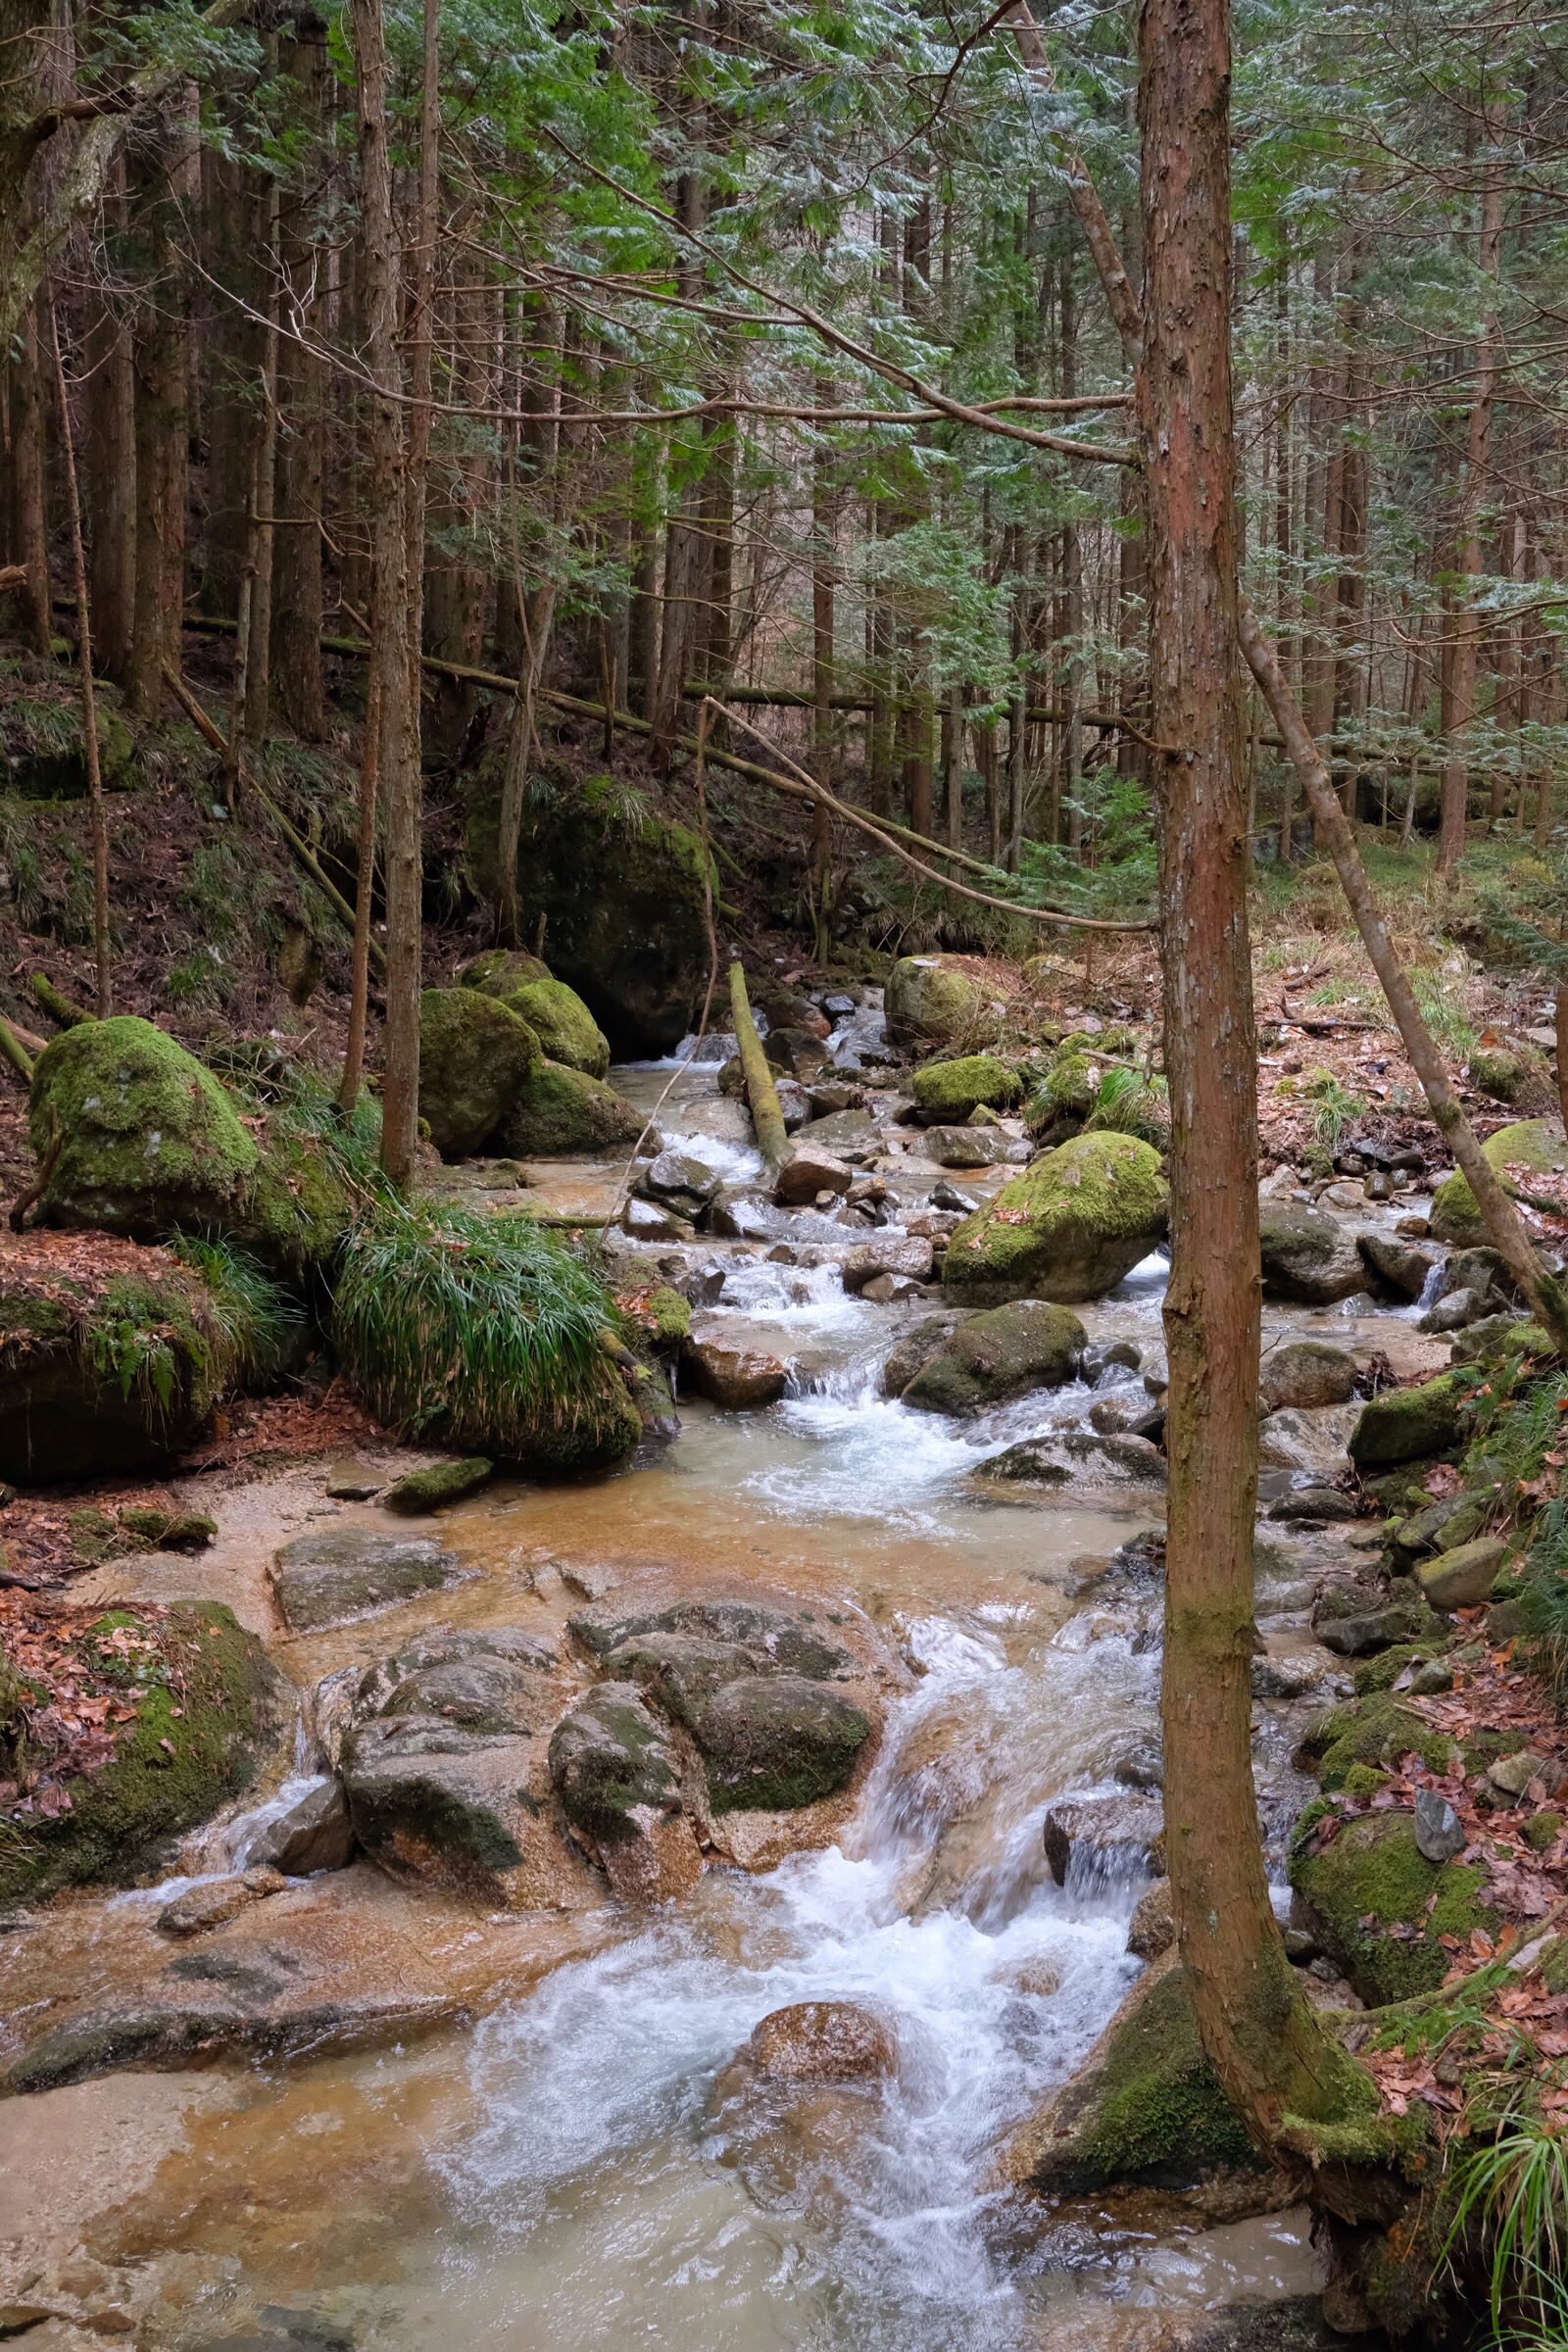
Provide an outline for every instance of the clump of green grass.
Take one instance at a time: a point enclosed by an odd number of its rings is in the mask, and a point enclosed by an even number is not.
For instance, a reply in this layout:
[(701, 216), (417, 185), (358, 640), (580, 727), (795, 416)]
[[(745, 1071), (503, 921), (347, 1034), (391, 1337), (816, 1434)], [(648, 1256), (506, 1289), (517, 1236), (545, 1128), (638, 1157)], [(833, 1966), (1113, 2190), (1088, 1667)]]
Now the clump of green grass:
[(1168, 1148), (1170, 1135), (1167, 1081), (1132, 1067), (1113, 1065), (1102, 1072), (1094, 1103), (1085, 1121), (1086, 1130), (1123, 1132), (1160, 1149)]
[(1453, 1058), (1467, 1059), (1476, 1043), (1477, 1033), (1466, 1017), (1455, 980), (1440, 970), (1427, 969), (1412, 972), (1411, 983), (1416, 1000), (1428, 1027), (1439, 1046)]
[(1301, 1092), (1314, 1103), (1314, 1135), (1317, 1142), (1331, 1151), (1337, 1146), (1346, 1124), (1364, 1113), (1366, 1106), (1364, 1098), (1343, 1084), (1333, 1071), (1323, 1068), (1309, 1073), (1302, 1082)]
[(334, 1336), (375, 1416), (412, 1433), (482, 1431), (496, 1451), (536, 1451), (539, 1429), (570, 1430), (603, 1410), (607, 1362), (602, 1337), (614, 1323), (613, 1307), (599, 1281), (549, 1235), (523, 1219), (490, 1217), (442, 1205), (409, 1205), (384, 1196), (350, 1234), (333, 1306)]
[(1504, 2303), (1516, 2299), (1537, 2310), (1537, 2323), (1521, 2336), (1510, 2323), (1509, 2341), (1543, 2347), (1563, 2344), (1562, 2324), (1568, 2313), (1561, 2279), (1568, 2251), (1568, 2137), (1537, 2110), (1520, 2107), (1504, 2117), (1494, 2138), (1471, 2149), (1462, 2161), (1446, 2252), (1472, 2228), (1479, 2228), (1487, 2247), (1490, 2272), (1490, 2309), (1494, 2336), (1500, 2343)]
[(224, 1368), (221, 1384), (224, 1388), (266, 1387), (278, 1373), (289, 1346), (304, 1321), (300, 1310), (251, 1254), (225, 1238), (175, 1234), (168, 1245), (173, 1253), (202, 1276), (210, 1296), (210, 1328), (216, 1358)]

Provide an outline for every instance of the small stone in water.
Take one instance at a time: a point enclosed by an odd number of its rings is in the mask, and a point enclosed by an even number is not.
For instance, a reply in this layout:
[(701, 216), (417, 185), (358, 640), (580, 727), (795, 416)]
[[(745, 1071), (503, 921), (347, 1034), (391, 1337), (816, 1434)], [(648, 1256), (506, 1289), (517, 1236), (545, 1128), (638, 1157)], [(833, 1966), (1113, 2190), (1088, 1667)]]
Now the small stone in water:
[(346, 1456), (334, 1463), (328, 1472), (324, 1487), (324, 1494), (331, 1499), (360, 1501), (369, 1499), (379, 1493), (385, 1482), (384, 1475), (371, 1466), (352, 1456)]
[(1465, 1833), (1454, 1810), (1436, 1789), (1422, 1788), (1417, 1790), (1414, 1802), (1415, 1838), (1418, 1850), (1425, 1859), (1435, 1864), (1446, 1863), (1462, 1851), (1467, 1841)]
[(887, 2029), (871, 2011), (849, 2001), (817, 2001), (795, 2004), (763, 2017), (749, 2038), (749, 2054), (762, 2071), (779, 2080), (846, 2081), (892, 2074), (897, 2062), (897, 2048)]

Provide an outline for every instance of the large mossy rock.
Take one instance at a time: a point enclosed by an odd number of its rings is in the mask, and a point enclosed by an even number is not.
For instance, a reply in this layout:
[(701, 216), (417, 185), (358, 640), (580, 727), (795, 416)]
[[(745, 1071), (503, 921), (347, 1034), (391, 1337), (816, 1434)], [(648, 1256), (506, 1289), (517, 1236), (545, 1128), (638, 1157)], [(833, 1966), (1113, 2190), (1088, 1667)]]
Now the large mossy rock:
[(1330, 1305), (1365, 1287), (1367, 1274), (1355, 1245), (1331, 1218), (1298, 1203), (1265, 1201), (1258, 1204), (1263, 1292), (1269, 1298), (1293, 1303)]
[[(1517, 1122), (1497, 1130), (1483, 1146), (1484, 1155), (1511, 1198), (1529, 1190), (1528, 1176), (1523, 1183), (1505, 1173), (1510, 1165), (1540, 1175), (1559, 1175), (1568, 1170), (1568, 1152), (1560, 1121), (1540, 1118)], [(1430, 1221), (1433, 1238), (1466, 1247), (1488, 1240), (1488, 1230), (1467, 1180), (1457, 1169), (1435, 1191)]]
[(481, 991), (503, 1003), (534, 1031), (545, 1057), (603, 1080), (611, 1060), (610, 1044), (577, 992), (551, 975), (540, 959), (514, 952), (493, 951), (463, 968), (458, 978), (465, 987)]
[(540, 1059), (541, 1040), (532, 1027), (513, 1007), (478, 989), (425, 990), (420, 999), (419, 1111), (443, 1159), (459, 1159), (479, 1151), (515, 1101), (528, 1074)]
[(1010, 1066), (989, 1054), (971, 1054), (948, 1061), (931, 1062), (913, 1071), (910, 1083), (916, 1104), (927, 1126), (962, 1122), (980, 1105), (999, 1110), (1020, 1102), (1023, 1092), (1022, 1081)]
[[(1364, 1694), (1346, 1700), (1315, 1719), (1302, 1741), (1303, 1755), (1314, 1764), (1321, 1785), (1327, 1792), (1342, 1789), (1357, 1766), (1379, 1770), (1396, 1767), (1406, 1752), (1418, 1754), (1434, 1771), (1446, 1770), (1451, 1751), (1446, 1736), (1433, 1731), (1420, 1715), (1400, 1702), (1390, 1690), (1368, 1690)], [(1396, 1639), (1422, 1638), (1428, 1626), (1441, 1638), (1442, 1626), (1417, 1604), (1411, 1612), (1408, 1630)]]
[(1319, 1808), (1309, 1808), (1298, 1833), (1289, 1866), (1290, 1882), (1312, 1907), (1327, 1949), (1346, 1971), (1357, 1992), (1372, 2006), (1384, 2006), (1441, 1986), (1452, 1956), (1439, 1938), (1448, 1935), (1465, 1942), (1476, 1928), (1495, 1937), (1499, 1916), (1479, 1898), (1486, 1870), (1453, 1862), (1435, 1864), (1420, 1854), (1410, 1814), (1384, 1813), (1348, 1820), (1321, 1851), (1309, 1852)]
[(674, 1813), (681, 1811), (680, 1774), (664, 1729), (634, 1683), (613, 1681), (599, 1685), (583, 1696), (558, 1726), (550, 1741), (549, 1760), (553, 1782), (568, 1820), (602, 1848), (634, 1838), (639, 1833), (638, 1812)]
[(1076, 1377), (1088, 1340), (1083, 1324), (1067, 1308), (1041, 1300), (1027, 1299), (973, 1315), (952, 1332), (902, 1389), (903, 1402), (916, 1409), (954, 1415), (972, 1415), (1038, 1389), (1060, 1387)]
[[(531, 938), (543, 915), (551, 970), (582, 999), (618, 1059), (668, 1054), (692, 1026), (708, 980), (710, 958), (705, 907), (703, 854), (699, 838), (679, 824), (648, 814), (628, 814), (615, 781), (601, 775), (561, 789), (526, 814), (518, 854), (518, 925)], [(468, 844), (481, 888), (494, 884), (501, 783), (499, 764), (481, 770), (469, 819)]]
[(36, 1230), (23, 1236), (0, 1235), (0, 1479), (38, 1484), (145, 1469), (191, 1446), (235, 1369), (235, 1355), (216, 1300), (199, 1274), (167, 1251), (105, 1236), (84, 1240)]
[(57, 1122), (63, 1141), (41, 1202), (44, 1220), (60, 1227), (94, 1227), (146, 1243), (178, 1231), (220, 1235), (243, 1243), (273, 1268), (297, 1277), (332, 1255), (351, 1223), (353, 1202), (330, 1155), (280, 1118), (269, 1119), (264, 1150), (227, 1090), (202, 1062), (152, 1023), (129, 1015), (83, 1023), (53, 1039), (35, 1064), (29, 1102), (29, 1136), (41, 1159), (49, 1151)]
[(627, 1152), (642, 1132), (645, 1115), (601, 1081), (582, 1072), (545, 1059), (532, 1066), (496, 1130), (494, 1144), (502, 1153), (523, 1159), (595, 1156)]
[(707, 1768), (709, 1801), (715, 1815), (738, 1809), (788, 1810), (803, 1807), (840, 1790), (850, 1779), (871, 1730), (869, 1720), (846, 1693), (800, 1676), (786, 1674), (728, 1682), (698, 1716), (692, 1733)]
[(1168, 1225), (1169, 1196), (1157, 1153), (1146, 1144), (1119, 1134), (1084, 1135), (1044, 1155), (952, 1232), (944, 1266), (944, 1287), (953, 1298), (984, 1304), (1033, 1297), (1067, 1304), (1097, 1298), (1111, 1289), (1162, 1240)]
[(553, 1799), (548, 1741), (570, 1691), (550, 1644), (520, 1628), (437, 1629), (366, 1670), (353, 1694), (342, 1741), (341, 1770), (354, 1831), (368, 1856), (395, 1879), (446, 1887), (512, 1908), (582, 1908), (594, 1899), (593, 1880), (570, 1846)]
[(966, 974), (932, 955), (904, 957), (894, 963), (884, 989), (884, 1013), (891, 1041), (902, 1046), (945, 1043), (972, 1030), (986, 1009), (986, 1001), (978, 985)]
[(83, 1629), (74, 1645), (95, 1677), (115, 1685), (135, 1712), (133, 1721), (118, 1728), (113, 1760), (65, 1784), (71, 1806), (52, 1817), (0, 1802), (0, 1900), (38, 1896), (64, 1886), (94, 1883), (124, 1884), (153, 1864), (172, 1838), (197, 1825), (249, 1786), (280, 1724), (282, 1681), (258, 1641), (220, 1603), (196, 1602), (164, 1609), (116, 1609)]
[(1360, 1472), (1447, 1452), (1459, 1444), (1463, 1429), (1460, 1406), (1474, 1386), (1473, 1377), (1459, 1368), (1415, 1387), (1389, 1391), (1366, 1403), (1347, 1445), (1350, 1458)]
[[(41, 801), (85, 800), (90, 790), (85, 725), (78, 706), (47, 706), (47, 728), (31, 716), (46, 708), (19, 698), (5, 714), (4, 743), (9, 754), (7, 791), (22, 799)], [(134, 738), (120, 711), (99, 701), (96, 715), (100, 776), (104, 791), (132, 790), (140, 780)]]
[(1015, 2135), (1004, 2154), (1004, 2168), (1010, 2179), (1045, 2195), (1097, 2189), (1115, 2180), (1177, 2188), (1190, 2187), (1218, 2167), (1252, 2168), (1257, 2160), (1203, 2053), (1188, 1985), (1174, 1949), (1144, 1970), (1080, 2068)]

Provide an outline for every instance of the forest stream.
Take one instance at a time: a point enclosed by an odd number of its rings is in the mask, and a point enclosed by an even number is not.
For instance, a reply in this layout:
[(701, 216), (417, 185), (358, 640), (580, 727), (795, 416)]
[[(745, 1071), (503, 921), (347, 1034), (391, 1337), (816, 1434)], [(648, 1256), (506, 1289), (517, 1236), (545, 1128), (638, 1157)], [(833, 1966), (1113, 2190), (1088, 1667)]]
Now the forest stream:
[[(359, 2034), (347, 1996), (318, 2047), (238, 2067), (113, 2074), (8, 2105), (28, 2145), (0, 2153), (0, 2231), (76, 2269), (76, 2290), (179, 2352), (293, 2324), (301, 2340), (419, 2352), (453, 2342), (552, 2352), (643, 2341), (701, 2351), (1157, 2345), (1183, 2314), (1313, 2294), (1322, 2275), (1301, 2209), (1214, 2221), (1154, 2190), (1045, 2206), (1009, 2185), (1000, 2164), (1006, 2137), (1081, 2061), (1140, 1969), (1125, 1947), (1148, 1858), (1050, 1871), (1041, 1827), (1053, 1799), (1158, 1790), (1159, 1578), (1139, 1571), (1139, 1535), (1159, 1532), (1159, 1494), (1073, 1487), (1024, 1497), (976, 1490), (975, 1464), (1022, 1439), (1085, 1421), (1083, 1381), (958, 1422), (884, 1396), (882, 1362), (923, 1309), (849, 1297), (834, 1265), (777, 1263), (756, 1243), (707, 1245), (729, 1268), (713, 1315), (790, 1362), (789, 1392), (766, 1411), (727, 1412), (682, 1397), (680, 1436), (598, 1479), (544, 1488), (513, 1479), (440, 1514), (467, 1581), (338, 1629), (277, 1641), (262, 1565), (280, 1540), (330, 1511), (349, 1524), (385, 1522), (375, 1503), (322, 1504), (318, 1469), (235, 1489), (214, 1552), (197, 1562), (163, 1553), (98, 1570), (87, 1597), (216, 1594), (264, 1632), (301, 1693), (435, 1627), (517, 1626), (556, 1641), (574, 1608), (722, 1591), (864, 1623), (898, 1660), (880, 1749), (831, 1838), (766, 1869), (710, 1868), (680, 1902), (499, 1913), (395, 1884), (364, 1862), (290, 1886), (247, 1915), (232, 1968), (287, 1966), (292, 1932), (351, 1988), (380, 1987)], [(186, 1839), (173, 1880), (59, 1902), (6, 1940), (7, 2008), (22, 2021), (62, 1983), (102, 2003), (168, 1961), (154, 1921), (172, 1895), (245, 1865), (258, 1826), (310, 1787), (318, 1764), (307, 1708), (263, 1798)], [(1345, 1532), (1288, 1527), (1260, 1550), (1258, 1625), (1291, 1696), (1254, 1705), (1254, 1754), (1265, 1841), (1283, 1911), (1283, 1836), (1313, 1786), (1291, 1767), (1301, 1709), (1344, 1688), (1306, 1627), (1313, 1579)], [(752, 2029), (783, 2006), (854, 2000), (883, 2022), (892, 2067), (866, 2082), (765, 2081), (745, 2057)], [(1082, 1316), (1094, 1345), (1157, 1362), (1165, 1259), (1153, 1255)], [(1268, 1308), (1265, 1346), (1289, 1331), (1424, 1360), (1413, 1308), (1365, 1315), (1354, 1300), (1331, 1311)], [(740, 1175), (750, 1154), (724, 1135), (713, 1071), (681, 1071), (660, 1113), (663, 1134)], [(669, 1085), (668, 1064), (614, 1072), (620, 1091), (648, 1105)], [(578, 1210), (619, 1171), (576, 1166), (558, 1181)], [(1109, 1361), (1097, 1385), (1147, 1393), (1137, 1366)]]

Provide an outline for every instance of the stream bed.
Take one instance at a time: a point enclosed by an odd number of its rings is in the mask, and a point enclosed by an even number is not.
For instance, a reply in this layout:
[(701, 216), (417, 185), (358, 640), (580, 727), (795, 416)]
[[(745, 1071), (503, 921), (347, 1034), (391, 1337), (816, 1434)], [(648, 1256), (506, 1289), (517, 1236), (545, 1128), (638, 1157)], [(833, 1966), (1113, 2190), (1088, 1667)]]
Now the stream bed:
[[(711, 1867), (684, 1901), (643, 1911), (612, 1904), (555, 1923), (409, 1894), (360, 1863), (299, 1898), (340, 1907), (341, 1929), (457, 1985), (466, 2008), (400, 2037), (180, 2076), (128, 2073), (9, 2103), (0, 2114), (0, 2242), (36, 2232), (37, 2275), (64, 2262), (139, 2341), (181, 2352), (227, 2342), (565, 2352), (641, 2342), (683, 2352), (1010, 2352), (1031, 2345), (1153, 2348), (1184, 2314), (1312, 2293), (1321, 2276), (1300, 2211), (1200, 2229), (1167, 2197), (1090, 2200), (1058, 2215), (1008, 2186), (999, 2161), (1009, 2134), (1083, 2058), (1139, 1971), (1125, 1939), (1146, 1877), (1054, 1884), (1041, 1827), (1054, 1798), (1158, 1787), (1159, 1582), (1102, 1578), (1105, 1558), (1162, 1516), (1157, 1494), (993, 1495), (973, 1482), (981, 1459), (1086, 1410), (1081, 1383), (960, 1424), (885, 1398), (880, 1365), (919, 1311), (848, 1298), (832, 1266), (788, 1266), (740, 1250), (718, 1308), (791, 1360), (790, 1393), (764, 1412), (727, 1413), (682, 1399), (682, 1436), (600, 1479), (545, 1489), (514, 1479), (442, 1515), (441, 1535), (476, 1572), (467, 1583), (341, 1631), (273, 1643), (300, 1688), (437, 1624), (560, 1626), (582, 1601), (712, 1585), (853, 1606), (908, 1668), (871, 1771), (836, 1842), (760, 1875)], [(743, 2059), (750, 2032), (771, 2010), (819, 1998), (859, 2001), (881, 2018), (898, 2053), (891, 2075), (869, 2082), (769, 2082)], [(58, 1905), (11, 1964), (15, 1999), (63, 1969), (105, 1982), (143, 1965), (165, 1887)], [(162, 1559), (163, 1594), (211, 1590), (264, 1627), (260, 1550), (279, 1538), (261, 1487), (209, 1563)], [(1083, 1317), (1094, 1342), (1127, 1339), (1156, 1356), (1164, 1260), (1152, 1257)], [(1284, 1826), (1306, 1794), (1266, 1707), (1257, 1713), (1259, 1793)], [(1271, 1328), (1389, 1344), (1410, 1321), (1272, 1314)], [(223, 1855), (187, 1853), (185, 1875), (245, 1861), (245, 1821), (227, 1824)], [(1278, 1579), (1310, 1574), (1314, 1541), (1297, 1536)], [(33, 2332), (39, 2346), (93, 2340), (54, 2320)]]

